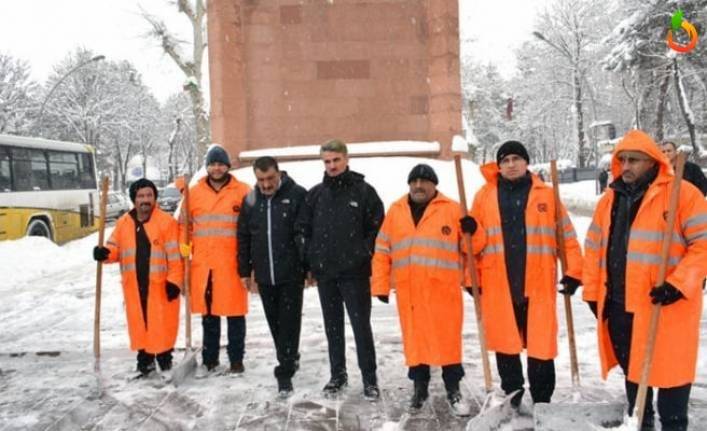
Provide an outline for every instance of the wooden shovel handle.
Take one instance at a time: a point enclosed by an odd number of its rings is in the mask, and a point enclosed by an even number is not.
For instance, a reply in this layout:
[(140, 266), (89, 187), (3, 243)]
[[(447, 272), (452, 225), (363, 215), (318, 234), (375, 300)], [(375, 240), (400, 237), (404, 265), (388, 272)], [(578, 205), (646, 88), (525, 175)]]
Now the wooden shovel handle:
[[(191, 307), (190, 279), (191, 275), (191, 256), (184, 257), (184, 282), (183, 280), (185, 302), (184, 300), (185, 316), (185, 335), (186, 353), (190, 352), (192, 348)], [(184, 175), (184, 186), (183, 199), (180, 214), (183, 220), (185, 235), (185, 243), (191, 247), (191, 234), (190, 217), (189, 194), (189, 184), (191, 179), (189, 175)]]
[[(465, 246), (467, 250), (466, 258), (468, 267), (471, 273), (472, 287), (477, 327), (481, 351), (485, 386), (485, 390), (488, 392), (492, 391), (493, 385), (488, 356), (484, 327), (482, 321), (479, 287), (479, 282), (473, 253), (471, 237), (468, 233), (464, 233), (463, 236)], [(454, 158), (457, 182), (459, 192), (461, 213), (462, 217), (467, 215), (468, 208), (466, 200), (466, 196), (463, 178), (463, 173), (461, 161), (461, 157), (458, 153)]]
[[(99, 370), (100, 350), (100, 323), (101, 307), (102, 285), (102, 275), (103, 261), (97, 261), (96, 272), (95, 302), (94, 313), (94, 327), (93, 348), (96, 370)], [(109, 186), (109, 178), (104, 176), (101, 182), (99, 208), (98, 233), (98, 246), (103, 248), (105, 236), (105, 224), (107, 201), (107, 197)]]
[[(661, 257), (658, 274), (656, 282), (656, 286), (660, 286), (665, 282), (668, 264), (669, 253), (674, 227), (679, 197), (680, 187), (684, 172), (684, 168), (686, 156), (685, 153), (680, 152), (677, 157), (675, 173), (673, 181), (665, 227), (662, 240)], [(636, 407), (638, 423), (637, 429), (640, 430), (642, 425), (646, 399), (649, 374), (652, 363), (660, 314), (660, 304), (653, 304), (651, 308), (651, 313), (645, 354), (643, 360), (639, 385), (636, 401)]]
[[(565, 243), (563, 219), (561, 208), (561, 201), (559, 191), (559, 181), (556, 160), (551, 160), (550, 164), (555, 208), (555, 225), (556, 239), (558, 247), (558, 252), (561, 264), (561, 268), (563, 277), (567, 270), (566, 244)], [(573, 385), (579, 386), (580, 382), (576, 343), (573, 319), (573, 314), (570, 295), (563, 295), (567, 330), (571, 364), (571, 376)]]

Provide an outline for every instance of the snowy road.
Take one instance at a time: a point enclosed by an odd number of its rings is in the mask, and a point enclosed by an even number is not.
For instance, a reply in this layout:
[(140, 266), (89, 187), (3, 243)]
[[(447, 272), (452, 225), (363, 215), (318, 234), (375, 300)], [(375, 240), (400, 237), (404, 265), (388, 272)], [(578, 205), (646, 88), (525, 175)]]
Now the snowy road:
[[(301, 347), (301, 368), (294, 380), (295, 394), (288, 402), (276, 398), (276, 383), (272, 375), (274, 351), (259, 298), (252, 297), (247, 332), (245, 375), (238, 377), (222, 376), (190, 381), (178, 390), (155, 382), (127, 381), (135, 366), (134, 354), (128, 350), (117, 265), (107, 266), (104, 272), (101, 373), (106, 387), (105, 396), (96, 399), (96, 378), (93, 373), (92, 338), (95, 265), (90, 256), (96, 235), (58, 247), (39, 238), (0, 243), (0, 262), (2, 310), (0, 320), (0, 430), (141, 429), (259, 430), (268, 429), (312, 430), (427, 429), (459, 430), (464, 428), (464, 422), (449, 415), (439, 371), (434, 369), (432, 384), (433, 401), (420, 414), (410, 417), (404, 410), (412, 384), (406, 379), (397, 314), (394, 306), (374, 302), (372, 317), (377, 349), (382, 400), (376, 404), (363, 401), (352, 334), (347, 333), (348, 365), (350, 386), (338, 400), (322, 399), (320, 389), (329, 377), (325, 338), (316, 289), (306, 290)], [(600, 381), (594, 329), (594, 318), (577, 296), (574, 306), (582, 383), (584, 390), (604, 399), (621, 398), (623, 393), (621, 376), (614, 372), (607, 383)], [(483, 384), (472, 303), (465, 295), (464, 364), (467, 375), (463, 382), (466, 394), (479, 394)], [(691, 423), (696, 428), (707, 425), (707, 360), (703, 335), (697, 378), (691, 401)], [(564, 328), (560, 326), (560, 354), (557, 360), (557, 388), (553, 401), (570, 400), (571, 390), (568, 354)], [(528, 418), (520, 418), (504, 429), (533, 429)], [(589, 222), (586, 217), (573, 217), (578, 232), (582, 237)], [(200, 344), (200, 321), (194, 317), (195, 343)], [(702, 318), (702, 334), (707, 333), (707, 319)], [(492, 356), (492, 365), (496, 387), (498, 380)], [(558, 317), (565, 314), (558, 303)], [(178, 346), (184, 344), (180, 334)], [(222, 364), (227, 361), (223, 351)]]

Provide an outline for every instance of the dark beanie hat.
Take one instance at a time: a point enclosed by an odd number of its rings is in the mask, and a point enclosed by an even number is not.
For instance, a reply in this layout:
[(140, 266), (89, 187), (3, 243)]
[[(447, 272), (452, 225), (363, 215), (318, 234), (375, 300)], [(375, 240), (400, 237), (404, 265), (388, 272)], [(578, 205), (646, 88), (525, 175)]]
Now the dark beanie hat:
[(499, 148), (497, 152), (496, 158), (497, 164), (500, 164), (501, 160), (507, 156), (513, 154), (520, 156), (524, 159), (529, 163), (529, 156), (527, 151), (525, 147), (520, 142), (511, 140), (503, 143)]
[(418, 164), (412, 168), (408, 176), (408, 184), (417, 179), (421, 179), (428, 180), (437, 185), (438, 183), (438, 178), (433, 168), (426, 164)]
[(230, 160), (228, 154), (225, 149), (221, 146), (217, 144), (212, 144), (208, 150), (205, 159), (205, 165), (207, 166), (212, 163), (217, 162), (227, 165), (230, 169), (231, 165)]
[(134, 204), (138, 190), (144, 188), (148, 187), (152, 188), (154, 193), (155, 199), (157, 198), (158, 194), (157, 188), (153, 182), (145, 178), (141, 178), (136, 181), (130, 185), (129, 192), (130, 199)]

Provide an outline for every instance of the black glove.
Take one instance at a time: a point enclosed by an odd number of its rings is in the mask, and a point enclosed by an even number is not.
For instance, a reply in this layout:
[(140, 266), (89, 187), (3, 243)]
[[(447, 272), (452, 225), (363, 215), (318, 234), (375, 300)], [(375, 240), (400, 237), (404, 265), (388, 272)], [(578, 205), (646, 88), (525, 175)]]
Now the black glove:
[(461, 228), (462, 232), (467, 233), (473, 235), (477, 228), (477, 223), (475, 219), (468, 215), (466, 215), (460, 219)]
[(387, 295), (378, 295), (377, 298), (383, 303), (388, 304), (389, 302), (389, 296)]
[(684, 298), (684, 295), (676, 288), (668, 282), (664, 282), (661, 286), (655, 287), (651, 290), (650, 295), (652, 299), (652, 304), (657, 304), (659, 303), (664, 306), (672, 304), (680, 299)]
[(166, 290), (168, 301), (172, 301), (178, 298), (180, 294), (180, 288), (174, 284), (168, 281), (166, 284)]
[[(472, 297), (473, 297), (473, 291), (472, 287), (464, 287), (464, 288), (468, 294)], [(482, 293), (482, 289), (481, 286), (478, 286), (478, 293), (480, 297)]]
[(598, 313), (597, 302), (595, 301), (587, 301), (587, 303), (591, 311), (595, 317), (596, 318), (598, 318)]
[(574, 294), (581, 284), (581, 281), (565, 274), (559, 282), (564, 286), (559, 292), (566, 295), (574, 295)]
[(99, 261), (103, 261), (109, 258), (110, 251), (108, 248), (101, 246), (95, 246), (93, 250), (93, 256), (94, 260)]

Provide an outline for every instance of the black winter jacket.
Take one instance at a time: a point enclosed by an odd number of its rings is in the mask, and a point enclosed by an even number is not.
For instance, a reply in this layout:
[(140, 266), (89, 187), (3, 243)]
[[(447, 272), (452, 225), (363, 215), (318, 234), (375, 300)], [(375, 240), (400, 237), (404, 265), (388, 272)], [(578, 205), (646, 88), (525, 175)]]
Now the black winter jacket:
[(703, 195), (707, 195), (707, 179), (704, 174), (700, 167), (696, 164), (688, 161), (686, 161), (684, 168), (684, 172), (683, 179), (691, 183), (697, 187), (701, 191)]
[(498, 202), (502, 227), (502, 233), (504, 244), (504, 254), (507, 271), (507, 276), (512, 298), (514, 304), (522, 304), (526, 301), (525, 290), (526, 258), (527, 249), (526, 237), (525, 212), (532, 182), (531, 175), (527, 174), (515, 181), (509, 181), (498, 175)]
[(256, 283), (272, 285), (289, 282), (303, 282), (305, 272), (295, 241), (294, 225), (307, 193), (305, 189), (294, 182), (286, 173), (282, 171), (281, 186), (270, 199), (262, 194), (257, 186), (245, 197), (242, 204), (237, 226), (238, 252), (238, 269), (240, 277), (249, 277), (253, 269)]
[(625, 283), (627, 259), (627, 250), (631, 226), (637, 214), (646, 191), (657, 175), (659, 169), (655, 168), (631, 184), (624, 183), (621, 176), (609, 186), (614, 190), (614, 199), (612, 204), (607, 253), (606, 257), (607, 271), (607, 299), (618, 304), (625, 304)]
[(374, 188), (364, 181), (364, 175), (348, 170), (333, 178), (325, 174), (323, 182), (315, 186), (308, 192), (296, 225), (300, 250), (315, 278), (321, 280), (340, 278), (368, 278), (371, 274), (371, 263), (376, 237), (384, 219), (384, 206)]

